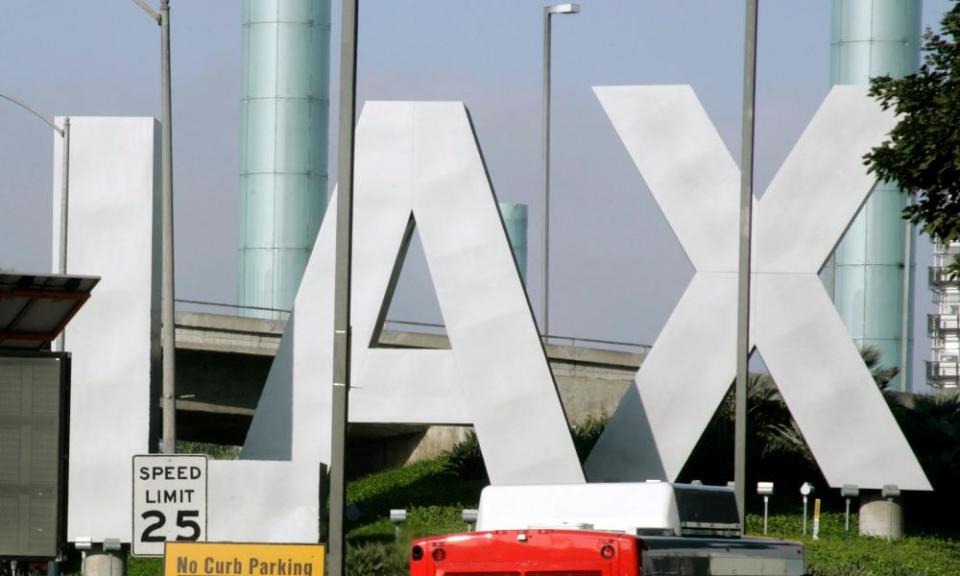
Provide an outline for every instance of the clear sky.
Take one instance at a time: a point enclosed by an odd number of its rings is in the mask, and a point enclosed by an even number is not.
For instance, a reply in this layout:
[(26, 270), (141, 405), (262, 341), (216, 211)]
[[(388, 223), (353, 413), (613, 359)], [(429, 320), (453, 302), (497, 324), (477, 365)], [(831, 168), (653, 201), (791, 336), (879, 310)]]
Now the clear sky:
[[(581, 0), (583, 13), (554, 20), (551, 333), (652, 344), (692, 275), (690, 265), (592, 93), (594, 85), (685, 83), (693, 86), (735, 158), (739, 156), (744, 2), (731, 0)], [(529, 292), (536, 310), (540, 305), (540, 119), (542, 2), (527, 0), (361, 0), (358, 99), (463, 100), (470, 109), (499, 199), (530, 204)], [(177, 278), (178, 298), (236, 302), (239, 128), (241, 87), (241, 0), (172, 0)], [(0, 91), (23, 99), (47, 115), (159, 115), (159, 30), (131, 0), (4, 0), (0, 24)], [(763, 0), (760, 12), (757, 133), (757, 190), (763, 190), (829, 89), (830, 0)], [(0, 102), (0, 267), (26, 271), (50, 271), (52, 135), (40, 122), (5, 102)], [(403, 279), (392, 317), (437, 322), (424, 271), (413, 268)], [(929, 357), (924, 318), (930, 304), (925, 282), (929, 247), (918, 249), (915, 372), (919, 389), (922, 361)], [(925, 0), (922, 25), (936, 27), (949, 0)], [(333, 1), (333, 48), (338, 46), (339, 2)]]

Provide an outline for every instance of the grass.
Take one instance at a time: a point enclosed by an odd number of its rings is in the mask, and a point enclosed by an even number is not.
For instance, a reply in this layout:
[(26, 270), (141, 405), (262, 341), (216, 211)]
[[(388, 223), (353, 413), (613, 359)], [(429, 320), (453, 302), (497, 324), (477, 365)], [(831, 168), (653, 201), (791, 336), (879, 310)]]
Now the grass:
[(126, 571), (126, 576), (163, 576), (163, 558), (140, 558), (128, 556), (126, 562), (127, 562)]
[[(348, 488), (348, 500), (379, 514), (379, 519), (372, 516), (356, 521), (348, 535), (348, 541), (360, 547), (372, 542), (382, 546), (395, 541), (394, 527), (387, 518), (390, 508), (408, 508), (408, 517), (393, 549), (398, 556), (392, 572), (386, 568), (378, 574), (395, 574), (410, 541), (418, 537), (463, 531), (465, 527), (460, 518), (462, 508), (475, 508), (483, 482), (473, 481), (464, 482), (453, 476), (441, 458), (407, 467), (369, 476), (354, 483)], [(769, 518), (769, 537), (801, 541), (805, 546), (808, 568), (812, 576), (952, 576), (960, 574), (960, 541), (934, 536), (913, 536), (894, 541), (856, 536), (858, 528), (858, 516), (851, 515), (850, 524), (853, 537), (844, 538), (844, 515), (840, 513), (823, 513), (820, 520), (819, 539), (812, 540), (812, 519), (808, 520), (808, 536), (802, 534), (802, 516), (798, 514), (776, 514)], [(747, 530), (750, 535), (762, 535), (762, 516), (750, 514), (747, 518)], [(365, 556), (358, 553), (354, 556), (360, 561)], [(377, 554), (385, 553), (383, 549), (376, 549)]]
[[(821, 516), (819, 540), (812, 539), (812, 521), (808, 519), (808, 533), (805, 537), (802, 532), (802, 517), (798, 514), (771, 515), (768, 524), (768, 535), (772, 537), (800, 541), (805, 547), (808, 569), (813, 576), (953, 576), (960, 574), (960, 541), (934, 536), (909, 536), (892, 542), (884, 539), (857, 536), (858, 520), (857, 515), (850, 515), (851, 537), (844, 537), (844, 515), (840, 513), (826, 513)], [(752, 535), (762, 535), (762, 516), (750, 514), (747, 518), (747, 532)]]
[[(371, 565), (365, 557), (398, 554), (391, 566), (371, 571), (378, 574), (393, 575), (403, 566), (402, 559), (411, 540), (419, 537), (464, 531), (465, 527), (460, 517), (461, 509), (476, 507), (483, 481), (460, 481), (451, 471), (442, 458), (362, 478), (348, 487), (348, 501), (363, 509), (366, 515), (353, 523), (347, 537), (354, 547), (352, 557), (363, 566)], [(769, 537), (801, 541), (805, 546), (808, 568), (812, 576), (952, 576), (960, 574), (960, 541), (936, 536), (913, 536), (894, 541), (857, 537), (858, 517), (851, 514), (850, 524), (853, 537), (844, 538), (844, 515), (840, 513), (825, 513), (821, 516), (818, 541), (811, 538), (812, 519), (808, 520), (808, 536), (802, 534), (802, 515), (794, 514), (774, 514), (769, 519)], [(389, 508), (407, 508), (408, 519), (398, 537), (388, 518)], [(762, 535), (763, 516), (751, 514), (747, 518), (747, 532), (752, 535)], [(368, 553), (359, 553), (366, 546), (379, 546)]]

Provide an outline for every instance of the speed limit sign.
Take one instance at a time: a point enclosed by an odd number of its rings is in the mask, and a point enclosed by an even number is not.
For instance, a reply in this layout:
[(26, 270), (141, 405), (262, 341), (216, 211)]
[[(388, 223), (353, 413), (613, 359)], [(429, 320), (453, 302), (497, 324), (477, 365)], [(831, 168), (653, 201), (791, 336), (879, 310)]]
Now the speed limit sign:
[(206, 541), (207, 495), (207, 457), (202, 455), (138, 455), (133, 457), (133, 516), (132, 553), (136, 556), (163, 556), (165, 541)]

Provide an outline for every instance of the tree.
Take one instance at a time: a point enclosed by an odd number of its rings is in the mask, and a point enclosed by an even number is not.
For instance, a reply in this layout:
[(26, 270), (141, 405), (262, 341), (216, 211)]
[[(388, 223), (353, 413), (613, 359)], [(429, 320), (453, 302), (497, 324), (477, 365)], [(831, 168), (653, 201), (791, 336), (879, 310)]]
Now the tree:
[(890, 382), (899, 374), (899, 368), (896, 366), (884, 366), (880, 365), (880, 359), (881, 355), (879, 349), (868, 346), (861, 349), (861, 355), (876, 384), (881, 391), (886, 391)]
[(877, 99), (885, 110), (893, 108), (899, 119), (889, 138), (865, 156), (865, 165), (881, 180), (898, 182), (903, 191), (914, 197), (914, 202), (904, 210), (904, 218), (920, 226), (930, 236), (945, 242), (960, 240), (960, 46), (956, 43), (960, 36), (960, 3), (948, 11), (942, 21), (939, 35), (928, 29), (923, 38), (923, 62), (918, 73), (897, 79), (886, 76), (874, 78), (871, 82), (870, 94)]

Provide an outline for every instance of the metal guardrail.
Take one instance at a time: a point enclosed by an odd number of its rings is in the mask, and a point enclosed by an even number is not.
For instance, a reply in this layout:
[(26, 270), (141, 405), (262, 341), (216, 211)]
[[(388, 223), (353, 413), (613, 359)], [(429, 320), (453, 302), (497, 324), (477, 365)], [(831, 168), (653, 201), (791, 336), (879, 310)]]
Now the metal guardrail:
[(649, 352), (652, 347), (649, 345), (629, 342), (568, 336), (549, 335), (545, 335), (541, 337), (545, 344), (562, 345), (566, 345), (575, 347), (579, 346), (591, 348), (597, 348), (626, 351), (645, 354)]
[(399, 331), (404, 331), (430, 334), (441, 335), (446, 335), (446, 330), (444, 325), (435, 323), (386, 319), (384, 325), (384, 329), (391, 329)]
[(181, 304), (189, 304), (207, 307), (222, 308), (228, 308), (238, 310), (251, 310), (273, 312), (286, 314), (290, 314), (291, 310), (264, 307), (239, 305), (215, 302), (204, 301), (185, 299), (176, 299), (174, 303)]
[[(540, 337), (544, 344), (574, 346), (587, 345), (583, 347), (612, 349), (616, 350), (623, 349), (639, 353), (649, 352), (651, 346), (637, 343), (621, 341), (589, 338), (559, 335), (544, 335)], [(447, 333), (443, 324), (388, 319), (385, 323), (385, 327), (403, 328), (412, 329), (408, 331), (422, 331), (428, 333), (442, 335)]]
[[(650, 345), (621, 341), (558, 335), (542, 335), (541, 338), (544, 344), (578, 346), (636, 353), (647, 353), (651, 349)], [(442, 324), (425, 322), (387, 319), (384, 327), (404, 331), (438, 335), (446, 335), (446, 329)], [(291, 310), (252, 306), (186, 299), (175, 299), (176, 304), (187, 304), (195, 306), (232, 309), (239, 311), (247, 310), (289, 315)]]

